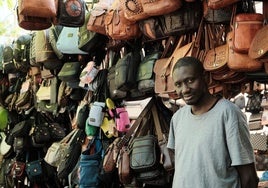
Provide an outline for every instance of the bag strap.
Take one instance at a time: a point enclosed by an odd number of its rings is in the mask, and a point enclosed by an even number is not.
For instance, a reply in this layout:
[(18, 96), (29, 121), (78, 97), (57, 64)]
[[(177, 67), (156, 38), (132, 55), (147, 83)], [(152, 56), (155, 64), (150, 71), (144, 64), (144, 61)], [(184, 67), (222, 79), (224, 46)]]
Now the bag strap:
[(157, 110), (156, 105), (153, 105), (152, 108), (152, 113), (154, 121), (154, 124), (156, 131), (158, 142), (160, 143), (166, 140), (162, 131), (162, 130), (159, 119)]
[(131, 136), (138, 127), (148, 112), (150, 111), (154, 101), (152, 97), (150, 100), (142, 111), (138, 118), (135, 121), (131, 127), (127, 132), (120, 140), (117, 144), (117, 147), (120, 149), (128, 142)]
[(61, 143), (71, 143), (72, 139), (74, 139), (75, 135), (75, 134), (77, 131), (77, 129), (73, 129), (70, 133), (65, 136), (60, 142)]

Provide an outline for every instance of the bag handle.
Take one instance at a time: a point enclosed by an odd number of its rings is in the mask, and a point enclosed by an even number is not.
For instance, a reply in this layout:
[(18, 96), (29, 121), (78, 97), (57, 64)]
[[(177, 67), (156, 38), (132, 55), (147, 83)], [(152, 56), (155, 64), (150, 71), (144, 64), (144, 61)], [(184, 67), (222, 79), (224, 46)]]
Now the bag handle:
[(60, 144), (65, 143), (71, 143), (72, 139), (73, 140), (75, 136), (75, 133), (79, 130), (77, 129), (73, 129), (70, 133), (65, 136), (60, 142)]

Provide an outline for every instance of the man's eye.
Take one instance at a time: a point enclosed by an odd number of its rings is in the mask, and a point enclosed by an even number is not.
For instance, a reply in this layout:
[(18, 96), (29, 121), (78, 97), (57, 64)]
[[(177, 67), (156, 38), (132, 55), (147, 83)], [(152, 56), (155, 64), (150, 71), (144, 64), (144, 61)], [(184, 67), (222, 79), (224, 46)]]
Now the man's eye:
[(194, 79), (189, 79), (188, 78), (187, 83), (193, 83), (194, 81)]
[(181, 83), (175, 83), (175, 87), (180, 87), (181, 85)]

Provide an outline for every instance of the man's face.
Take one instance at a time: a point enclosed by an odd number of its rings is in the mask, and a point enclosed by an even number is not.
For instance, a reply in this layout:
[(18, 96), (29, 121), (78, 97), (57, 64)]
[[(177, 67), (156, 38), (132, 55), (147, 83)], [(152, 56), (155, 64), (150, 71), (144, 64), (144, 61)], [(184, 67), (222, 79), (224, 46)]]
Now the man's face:
[(193, 67), (189, 66), (183, 66), (174, 70), (173, 75), (173, 79), (176, 91), (179, 96), (184, 100), (186, 104), (190, 105), (194, 105), (198, 104), (204, 95), (206, 90), (205, 79), (204, 81), (203, 75), (202, 73), (198, 73)]

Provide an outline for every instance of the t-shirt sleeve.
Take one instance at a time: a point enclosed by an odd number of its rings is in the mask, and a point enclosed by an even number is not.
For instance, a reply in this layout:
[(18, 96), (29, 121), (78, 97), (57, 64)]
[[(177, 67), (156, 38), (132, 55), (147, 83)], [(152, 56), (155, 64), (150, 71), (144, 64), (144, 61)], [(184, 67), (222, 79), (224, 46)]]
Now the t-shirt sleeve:
[(225, 126), (226, 132), (226, 141), (230, 156), (231, 160), (231, 166), (235, 166), (239, 165), (248, 164), (254, 162), (254, 155), (252, 145), (250, 141), (250, 135), (245, 115), (238, 109), (234, 108), (234, 109), (228, 111), (227, 113)]

